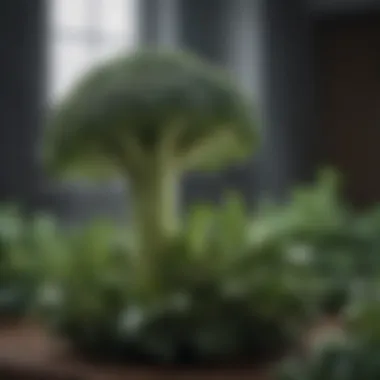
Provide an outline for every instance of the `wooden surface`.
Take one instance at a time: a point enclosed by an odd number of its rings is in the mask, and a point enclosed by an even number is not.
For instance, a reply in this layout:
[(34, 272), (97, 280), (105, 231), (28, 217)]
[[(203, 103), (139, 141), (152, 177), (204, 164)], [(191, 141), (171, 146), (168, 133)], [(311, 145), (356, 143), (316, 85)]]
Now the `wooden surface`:
[(0, 328), (0, 380), (120, 380), (124, 379), (141, 380), (237, 380), (266, 380), (270, 378), (266, 375), (244, 369), (228, 370), (169, 370), (106, 366), (84, 363), (74, 359), (70, 359), (65, 355), (67, 351), (64, 344), (53, 339), (45, 332), (37, 326), (30, 324), (14, 324), (16, 325)]

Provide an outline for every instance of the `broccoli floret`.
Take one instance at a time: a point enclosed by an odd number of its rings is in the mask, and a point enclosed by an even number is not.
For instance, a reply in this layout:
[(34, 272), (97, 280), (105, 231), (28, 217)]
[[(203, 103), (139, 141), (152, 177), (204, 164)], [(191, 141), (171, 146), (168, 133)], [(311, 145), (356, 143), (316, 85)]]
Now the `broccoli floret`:
[(190, 169), (215, 168), (249, 156), (257, 140), (257, 132), (251, 104), (242, 95), (225, 72), (187, 53), (146, 50), (130, 55), (117, 57), (99, 66), (88, 73), (55, 110), (46, 133), (47, 163), (50, 169), (63, 173), (77, 172), (81, 174), (114, 176), (116, 172), (128, 179), (133, 193), (134, 220), (140, 248), (146, 253), (157, 248), (166, 237), (173, 232), (178, 224), (176, 200), (180, 178), (184, 171)]

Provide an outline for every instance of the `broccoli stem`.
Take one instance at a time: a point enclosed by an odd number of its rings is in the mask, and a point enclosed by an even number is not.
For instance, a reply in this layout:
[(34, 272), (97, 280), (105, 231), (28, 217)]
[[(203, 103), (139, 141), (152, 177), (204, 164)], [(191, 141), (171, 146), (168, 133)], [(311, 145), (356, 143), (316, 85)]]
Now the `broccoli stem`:
[(171, 237), (178, 227), (178, 195), (179, 175), (178, 171), (166, 164), (161, 164), (156, 161), (150, 165), (146, 165), (146, 171), (140, 173), (140, 177), (135, 179), (132, 184), (133, 198), (133, 219), (136, 241), (143, 268), (147, 275), (153, 275), (152, 270), (154, 269), (156, 257), (160, 250), (164, 245), (167, 239)]

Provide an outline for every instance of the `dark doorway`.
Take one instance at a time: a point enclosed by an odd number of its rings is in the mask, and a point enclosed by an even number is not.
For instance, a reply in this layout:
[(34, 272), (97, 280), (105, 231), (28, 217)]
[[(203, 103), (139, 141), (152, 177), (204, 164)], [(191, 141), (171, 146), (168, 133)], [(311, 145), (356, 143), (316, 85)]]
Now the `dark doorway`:
[(345, 178), (345, 191), (347, 196), (356, 206), (363, 207), (368, 206), (380, 200), (380, 41), (380, 16), (357, 16), (334, 18), (317, 22), (316, 35), (317, 80), (320, 117), (321, 140), (323, 149), (322, 161), (339, 169)]

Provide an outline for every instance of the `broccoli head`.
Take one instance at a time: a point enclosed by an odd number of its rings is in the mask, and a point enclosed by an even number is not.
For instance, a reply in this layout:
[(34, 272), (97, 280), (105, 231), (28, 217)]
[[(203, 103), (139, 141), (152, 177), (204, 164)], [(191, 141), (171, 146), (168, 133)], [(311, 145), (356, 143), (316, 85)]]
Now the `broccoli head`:
[(180, 175), (187, 169), (215, 168), (249, 156), (257, 140), (257, 132), (253, 117), (252, 106), (242, 95), (225, 72), (187, 53), (144, 50), (130, 55), (116, 57), (100, 65), (85, 75), (55, 110), (46, 133), (47, 164), (50, 169), (62, 173), (75, 171), (81, 174), (110, 175), (120, 174), (128, 179), (134, 192), (135, 215), (144, 230), (149, 230), (150, 239), (154, 239), (172, 224), (175, 211), (175, 194)]
[(250, 154), (257, 137), (252, 118), (252, 107), (229, 80), (227, 74), (191, 55), (183, 53), (144, 51), (128, 56), (119, 56), (90, 71), (74, 88), (54, 112), (46, 146), (50, 151), (48, 163), (52, 169), (62, 171), (70, 170), (95, 173), (104, 169), (104, 173), (112, 174), (116, 172), (133, 175), (145, 170), (161, 154), (170, 166), (181, 168), (199, 168), (225, 164), (227, 160), (239, 159)]

